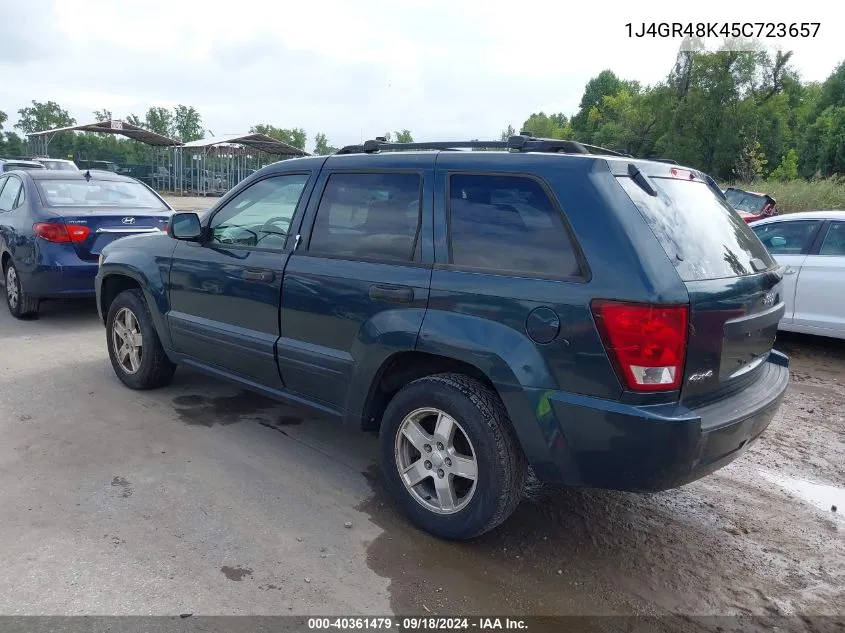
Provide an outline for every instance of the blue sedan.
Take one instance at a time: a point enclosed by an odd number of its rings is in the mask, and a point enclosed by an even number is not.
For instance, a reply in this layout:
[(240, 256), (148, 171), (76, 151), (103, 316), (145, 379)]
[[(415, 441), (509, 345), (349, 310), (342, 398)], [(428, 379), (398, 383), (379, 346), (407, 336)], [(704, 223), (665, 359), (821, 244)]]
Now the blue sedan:
[(0, 174), (0, 254), (7, 305), (12, 315), (21, 318), (37, 314), (41, 300), (93, 296), (99, 254), (108, 243), (128, 235), (163, 231), (173, 210), (158, 194), (142, 183), (132, 178), (102, 171), (16, 170)]

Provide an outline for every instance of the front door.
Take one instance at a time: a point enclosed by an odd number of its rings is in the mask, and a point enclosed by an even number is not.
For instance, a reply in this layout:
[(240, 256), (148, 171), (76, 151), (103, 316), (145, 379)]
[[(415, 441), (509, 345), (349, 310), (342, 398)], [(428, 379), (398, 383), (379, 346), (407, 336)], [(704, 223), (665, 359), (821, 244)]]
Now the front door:
[[(332, 157), (327, 161), (317, 187), (302, 227), (313, 226), (309, 239), (291, 257), (284, 275), (278, 360), (286, 388), (342, 412), (347, 397), (357, 386), (349, 384), (355, 370), (360, 377), (376, 370), (380, 362), (396, 350), (413, 350), (428, 300), (431, 265), (423, 256), (424, 231), (430, 231), (429, 218), (434, 156), (362, 156), (360, 166), (344, 156), (343, 168), (356, 171), (332, 171)], [(390, 169), (379, 169), (379, 165), (389, 161)]]
[(207, 239), (201, 243), (179, 242), (173, 256), (170, 274), (170, 309), (168, 321), (175, 350), (192, 362), (230, 373), (263, 386), (278, 389), (283, 387), (275, 358), (275, 345), (279, 335), (279, 306), (284, 268), (294, 241), (287, 238), (296, 211), (312, 177), (310, 172), (272, 176), (253, 183), (214, 211), (209, 221)]

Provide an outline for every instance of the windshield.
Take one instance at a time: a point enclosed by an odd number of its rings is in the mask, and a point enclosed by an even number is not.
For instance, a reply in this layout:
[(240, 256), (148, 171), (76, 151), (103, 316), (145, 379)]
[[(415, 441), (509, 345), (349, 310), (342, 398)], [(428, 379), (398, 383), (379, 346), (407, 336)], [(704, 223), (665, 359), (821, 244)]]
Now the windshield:
[(763, 209), (767, 202), (766, 197), (735, 189), (728, 189), (725, 194), (728, 201), (736, 210), (754, 213), (760, 213)]
[(650, 180), (657, 190), (657, 196), (651, 196), (630, 177), (618, 177), (619, 182), (640, 211), (683, 280), (690, 281), (744, 276), (758, 273), (751, 261), (757, 258), (767, 270), (777, 265), (761, 242), (744, 220), (703, 182), (666, 178), (654, 178)]
[(44, 160), (40, 162), (49, 170), (59, 170), (74, 171), (78, 171), (78, 168), (74, 164), (64, 161), (58, 161), (60, 160), (52, 161)]
[(82, 180), (38, 180), (37, 186), (43, 200), (48, 206), (59, 207), (90, 207), (136, 208), (167, 210), (163, 202), (145, 186), (136, 182), (92, 180), (88, 181)]

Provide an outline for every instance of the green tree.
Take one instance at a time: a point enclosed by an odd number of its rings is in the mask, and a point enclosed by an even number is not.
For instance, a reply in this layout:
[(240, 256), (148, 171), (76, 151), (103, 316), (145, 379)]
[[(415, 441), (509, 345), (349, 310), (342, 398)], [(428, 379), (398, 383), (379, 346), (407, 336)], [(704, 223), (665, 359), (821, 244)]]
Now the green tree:
[(395, 143), (413, 143), (414, 141), (413, 137), (410, 131), (406, 129), (395, 132)]
[(198, 111), (191, 106), (180, 105), (174, 107), (173, 118), (173, 128), (177, 138), (183, 142), (187, 142), (200, 139), (204, 137), (204, 130), (201, 117)]
[(0, 130), (4, 129), (3, 128), (3, 125), (7, 122), (8, 118), (6, 113), (4, 111), (0, 111)]
[(561, 113), (547, 115), (543, 112), (531, 114), (521, 127), (521, 130), (529, 132), (532, 136), (540, 138), (568, 139), (572, 137), (572, 128), (566, 116)]
[(174, 125), (173, 114), (167, 108), (159, 107), (150, 107), (145, 116), (145, 127), (149, 130), (163, 136), (170, 137), (174, 136)]
[(301, 128), (280, 128), (267, 124), (258, 124), (250, 127), (250, 133), (255, 133), (264, 134), (300, 149), (304, 150), (307, 140), (307, 136), (305, 130)]
[(789, 181), (797, 179), (798, 175), (798, 155), (796, 149), (789, 149), (787, 153), (782, 157), (781, 164), (771, 172), (768, 178), (779, 181)]
[(329, 145), (325, 134), (317, 133), (315, 136), (315, 146), (314, 153), (318, 155), (327, 155), (335, 153), (338, 149)]
[(506, 141), (512, 136), (516, 135), (516, 131), (513, 126), (509, 124), (506, 129), (503, 129), (500, 135), (500, 141)]
[(111, 121), (113, 119), (113, 115), (111, 111), (107, 109), (97, 110), (93, 112), (96, 121), (99, 122)]
[(139, 127), (145, 127), (145, 122), (141, 118), (134, 114), (131, 114), (126, 117), (125, 121), (130, 124)]
[(54, 101), (40, 102), (32, 100), (30, 106), (18, 110), (19, 119), (15, 127), (25, 134), (43, 130), (72, 126), (76, 124), (76, 120), (65, 110)]

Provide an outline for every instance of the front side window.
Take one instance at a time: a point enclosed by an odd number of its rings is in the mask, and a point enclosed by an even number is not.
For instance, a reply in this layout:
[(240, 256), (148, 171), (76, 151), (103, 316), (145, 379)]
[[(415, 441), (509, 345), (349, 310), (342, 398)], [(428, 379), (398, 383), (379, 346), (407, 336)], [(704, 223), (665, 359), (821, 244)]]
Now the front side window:
[(774, 255), (786, 255), (806, 253), (820, 222), (809, 220), (797, 221), (787, 221), (775, 222), (753, 227), (752, 229), (757, 236), (770, 253)]
[(309, 174), (289, 174), (269, 178), (257, 182), (238, 194), (213, 216), (210, 224), (211, 241), (215, 243), (282, 250), (301, 195), (309, 178)]
[(0, 211), (10, 211), (15, 208), (15, 204), (22, 187), (21, 181), (17, 178), (10, 176), (0, 192)]
[(575, 277), (582, 274), (573, 243), (559, 212), (540, 183), (530, 178), (506, 175), (483, 175), (455, 174), (450, 177), (449, 192), (449, 231), (452, 263), (457, 266), (494, 271), (522, 272), (557, 277)]
[(829, 256), (845, 256), (845, 222), (841, 221), (834, 221), (830, 226), (820, 249), (819, 254)]
[(333, 256), (368, 259), (382, 259), (407, 262), (412, 260), (420, 223), (421, 178), (419, 174), (403, 173), (335, 173), (329, 177), (318, 208), (308, 250)]

